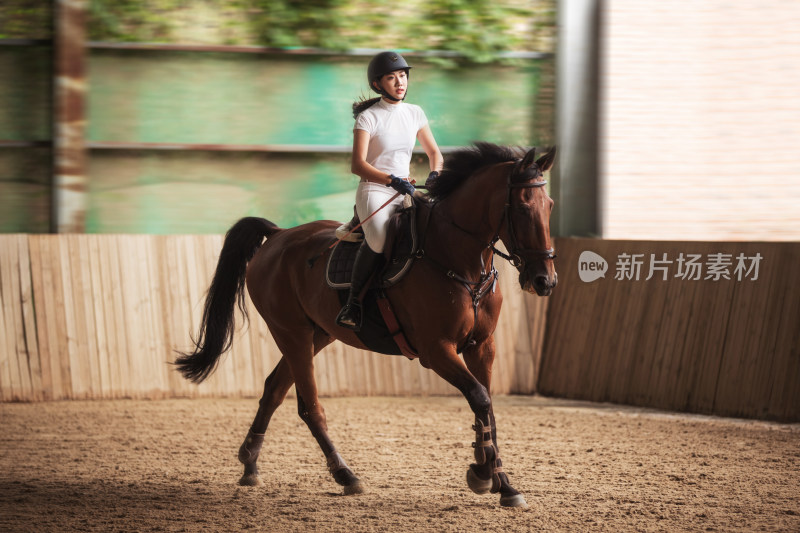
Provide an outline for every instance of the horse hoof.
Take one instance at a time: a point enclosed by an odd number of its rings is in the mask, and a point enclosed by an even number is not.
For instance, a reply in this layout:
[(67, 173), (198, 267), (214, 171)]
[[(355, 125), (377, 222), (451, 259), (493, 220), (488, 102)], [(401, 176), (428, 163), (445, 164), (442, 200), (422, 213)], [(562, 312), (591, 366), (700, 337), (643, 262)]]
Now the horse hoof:
[(355, 481), (356, 482), (344, 486), (343, 493), (345, 495), (350, 495), (361, 494), (365, 492), (364, 486), (359, 479)]
[(500, 503), (502, 507), (513, 507), (518, 508), (527, 509), (528, 507), (527, 503), (524, 497), (520, 494), (513, 494), (515, 495), (501, 496)]
[(239, 481), (239, 485), (244, 486), (258, 486), (262, 484), (260, 477), (256, 474), (244, 474)]
[(469, 468), (466, 475), (466, 480), (469, 487), (474, 493), (479, 494), (483, 494), (488, 493), (492, 486), (492, 482), (491, 478), (486, 480), (481, 479), (473, 472), (472, 468)]

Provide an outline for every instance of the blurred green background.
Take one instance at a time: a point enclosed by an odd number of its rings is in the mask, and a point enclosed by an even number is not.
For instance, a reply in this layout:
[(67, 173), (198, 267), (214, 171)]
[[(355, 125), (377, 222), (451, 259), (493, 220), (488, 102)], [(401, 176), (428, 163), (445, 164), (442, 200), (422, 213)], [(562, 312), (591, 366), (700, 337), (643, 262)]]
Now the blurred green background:
[[(357, 179), (348, 172), (353, 120), (350, 107), (355, 98), (369, 95), (364, 72), (371, 53), (380, 49), (402, 50), (414, 67), (407, 101), (424, 107), (438, 143), (446, 150), (480, 140), (513, 145), (547, 144), (552, 141), (552, 53), (554, 29), (554, 1), (530, 2), (275, 2), (263, 0), (185, 2), (164, 0), (146, 2), (95, 0), (87, 3), (87, 157), (86, 232), (99, 233), (222, 233), (241, 215), (264, 216), (285, 227), (317, 219), (347, 220), (351, 215)], [(7, 0), (0, 9), (0, 232), (46, 232), (51, 225), (51, 88), (52, 84), (51, 7), (37, 2)], [(225, 49), (181, 51), (168, 48), (170, 44), (271, 47), (254, 53)], [(427, 158), (417, 153), (411, 175), (423, 180), (427, 173)], [(114, 48), (118, 43), (165, 43), (148, 49)], [(211, 145), (166, 150), (163, 145)]]

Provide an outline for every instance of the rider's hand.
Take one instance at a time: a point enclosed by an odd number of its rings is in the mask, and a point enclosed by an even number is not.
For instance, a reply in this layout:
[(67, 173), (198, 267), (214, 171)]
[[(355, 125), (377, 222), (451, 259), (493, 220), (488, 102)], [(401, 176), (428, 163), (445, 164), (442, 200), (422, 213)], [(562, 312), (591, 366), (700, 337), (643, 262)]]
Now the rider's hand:
[(413, 195), (415, 188), (413, 184), (398, 177), (391, 175), (391, 182), (386, 185), (403, 194), (409, 194)]

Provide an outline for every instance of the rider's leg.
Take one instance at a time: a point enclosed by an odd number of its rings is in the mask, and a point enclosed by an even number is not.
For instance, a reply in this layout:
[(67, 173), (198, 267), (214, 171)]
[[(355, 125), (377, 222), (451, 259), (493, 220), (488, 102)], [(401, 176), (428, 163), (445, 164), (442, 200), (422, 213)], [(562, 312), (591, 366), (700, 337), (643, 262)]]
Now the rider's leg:
[(380, 261), (382, 257), (382, 253), (374, 252), (369, 246), (365, 240), (360, 246), (357, 252), (353, 268), (351, 282), (350, 290), (347, 302), (338, 315), (336, 321), (338, 325), (352, 330), (359, 331), (362, 323), (362, 313), (360, 297), (363, 289)]
[[(362, 318), (360, 298), (365, 287), (370, 277), (380, 262), (386, 239), (386, 227), (391, 216), (398, 206), (402, 205), (402, 197), (396, 195), (394, 190), (381, 184), (364, 181), (359, 184), (356, 197), (356, 203), (357, 213), (362, 221), (365, 237), (357, 253), (353, 269), (350, 293), (347, 302), (338, 315), (336, 321), (338, 325), (356, 331), (360, 330)], [(392, 201), (387, 204), (387, 199)]]

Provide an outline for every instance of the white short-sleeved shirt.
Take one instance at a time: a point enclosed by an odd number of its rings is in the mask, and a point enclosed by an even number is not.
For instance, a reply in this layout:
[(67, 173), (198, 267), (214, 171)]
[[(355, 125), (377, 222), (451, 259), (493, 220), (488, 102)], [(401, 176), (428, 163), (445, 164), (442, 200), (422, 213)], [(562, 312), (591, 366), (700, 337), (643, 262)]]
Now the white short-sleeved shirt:
[(410, 173), (410, 161), (417, 134), (428, 122), (424, 112), (419, 106), (402, 102), (395, 104), (389, 104), (382, 99), (358, 115), (354, 128), (367, 131), (370, 136), (366, 161), (371, 165), (381, 171), (400, 177), (408, 177)]

